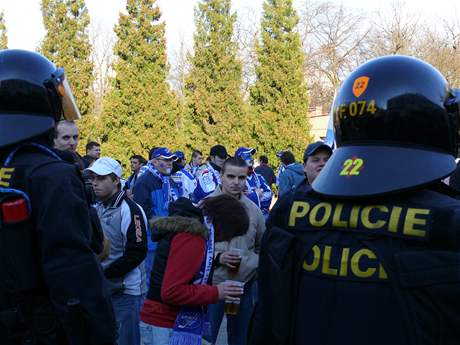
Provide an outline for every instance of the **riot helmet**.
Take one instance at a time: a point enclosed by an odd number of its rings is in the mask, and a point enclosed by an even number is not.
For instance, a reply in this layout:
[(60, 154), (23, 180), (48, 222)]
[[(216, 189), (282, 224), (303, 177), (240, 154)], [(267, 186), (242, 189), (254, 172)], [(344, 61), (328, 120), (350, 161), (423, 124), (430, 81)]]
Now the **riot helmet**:
[(313, 189), (321, 194), (336, 197), (371, 197), (406, 190), (438, 181), (452, 173), (455, 168), (455, 158), (458, 140), (460, 94), (455, 90), (451, 89), (442, 74), (428, 63), (412, 57), (394, 55), (373, 59), (362, 65), (349, 75), (343, 83), (333, 103), (332, 112), (337, 149), (313, 184)]
[(54, 127), (56, 121), (63, 119), (71, 121), (78, 119), (80, 115), (63, 69), (57, 67), (46, 58), (38, 53), (21, 50), (0, 50), (0, 147), (10, 145), (45, 133)]

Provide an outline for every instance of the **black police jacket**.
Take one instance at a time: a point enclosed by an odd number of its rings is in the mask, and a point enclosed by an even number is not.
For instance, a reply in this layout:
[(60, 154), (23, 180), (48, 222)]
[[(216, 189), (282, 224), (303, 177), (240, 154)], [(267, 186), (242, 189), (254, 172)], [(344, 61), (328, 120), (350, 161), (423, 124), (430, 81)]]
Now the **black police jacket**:
[[(20, 253), (23, 248), (31, 248), (35, 255), (36, 265), (23, 272), (15, 272), (19, 275), (39, 276), (36, 280), (25, 281), (24, 285), (33, 284), (38, 286), (30, 286), (32, 293), (45, 295), (51, 303), (54, 314), (71, 344), (114, 344), (116, 335), (114, 314), (110, 296), (104, 287), (102, 269), (90, 247), (91, 231), (88, 209), (83, 183), (74, 165), (56, 158), (40, 149), (28, 147), (18, 151), (10, 165), (15, 171), (8, 173), (9, 181), (1, 181), (13, 188), (20, 187), (29, 196), (31, 204), (31, 224), (33, 244), (27, 243), (7, 243)], [(78, 304), (78, 314), (69, 305)], [(45, 322), (47, 315), (38, 321)], [(19, 296), (23, 291), (17, 291)]]
[(249, 344), (269, 345), (304, 344), (312, 345), (359, 344), (387, 345), (458, 344), (460, 337), (460, 201), (432, 189), (425, 189), (373, 200), (334, 200), (320, 196), (304, 184), (280, 200), (272, 211), (262, 243), (259, 265), (259, 298)]

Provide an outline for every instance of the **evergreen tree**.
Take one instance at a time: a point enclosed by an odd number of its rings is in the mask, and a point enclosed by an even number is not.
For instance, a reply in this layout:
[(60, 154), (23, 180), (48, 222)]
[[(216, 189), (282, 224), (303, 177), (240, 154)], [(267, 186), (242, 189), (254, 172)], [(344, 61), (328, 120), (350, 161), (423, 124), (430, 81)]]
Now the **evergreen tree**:
[(128, 159), (131, 154), (146, 154), (152, 146), (167, 146), (172, 149), (182, 147), (184, 141), (180, 126), (180, 107), (166, 81), (168, 70), (165, 39), (165, 24), (160, 22), (161, 12), (155, 0), (127, 0), (127, 14), (120, 14), (119, 22), (115, 29), (118, 39), (114, 49), (115, 58), (114, 71), (115, 75), (112, 81), (111, 89), (104, 103), (102, 119), (104, 131), (102, 138), (102, 150), (119, 159)]
[(4, 13), (3, 11), (0, 11), (0, 50), (3, 49), (7, 49), (8, 42), (6, 26), (5, 22)]
[(310, 141), (309, 131), (307, 90), (302, 71), (302, 67), (304, 60), (300, 38), (296, 28), (298, 17), (292, 5), (292, 0), (266, 0), (263, 6), (263, 17), (261, 21), (261, 42), (256, 48), (258, 62), (255, 69), (256, 75), (256, 81), (250, 89), (250, 101), (259, 120), (255, 125), (254, 132), (258, 139), (259, 143), (274, 160), (274, 153), (279, 150), (289, 148), (299, 157), (306, 145)]
[(63, 67), (80, 111), (83, 116), (92, 113), (94, 103), (94, 99), (92, 90), (93, 76), (93, 65), (91, 59), (91, 47), (88, 35), (88, 28), (90, 21), (88, 10), (83, 0), (42, 0), (41, 7), (44, 25), (46, 31), (46, 35), (39, 49), (41, 53), (51, 60), (59, 67)]
[(242, 80), (242, 66), (237, 56), (238, 48), (237, 43), (233, 41), (233, 31), (236, 18), (236, 13), (230, 13), (231, 0), (203, 0), (198, 6), (195, 12), (196, 32), (194, 36), (194, 56), (190, 58), (192, 67), (186, 82), (187, 129), (193, 146), (205, 149), (218, 142), (232, 148), (242, 144), (251, 145), (250, 139), (247, 134), (247, 124), (248, 118), (244, 104), (241, 88)]

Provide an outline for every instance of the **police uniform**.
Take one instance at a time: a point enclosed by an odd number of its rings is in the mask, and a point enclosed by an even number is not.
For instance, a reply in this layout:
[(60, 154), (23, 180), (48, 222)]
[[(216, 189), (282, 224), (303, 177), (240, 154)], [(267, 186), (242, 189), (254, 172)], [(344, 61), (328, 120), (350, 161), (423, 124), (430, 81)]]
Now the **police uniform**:
[(334, 103), (334, 125), (338, 147), (311, 187), (305, 184), (280, 199), (270, 216), (262, 244), (259, 266), (259, 303), (252, 327), (251, 344), (379, 344), (384, 345), (457, 344), (460, 337), (460, 276), (458, 272), (460, 261), (460, 205), (455, 192), (439, 181), (455, 170), (454, 154), (458, 140), (459, 93), (449, 88), (441, 74), (431, 66), (419, 60), (403, 56), (391, 56), (372, 60), (357, 69), (345, 80)]
[(69, 119), (76, 118), (78, 114), (63, 72), (42, 56), (36, 53), (17, 50), (5, 50), (0, 53), (0, 286), (0, 341), (1, 345), (26, 344), (115, 344), (115, 322), (110, 298), (104, 286), (101, 268), (90, 246), (91, 236), (91, 222), (83, 183), (76, 166), (63, 160), (57, 152), (50, 149), (51, 140), (50, 135), (55, 121), (62, 115)]

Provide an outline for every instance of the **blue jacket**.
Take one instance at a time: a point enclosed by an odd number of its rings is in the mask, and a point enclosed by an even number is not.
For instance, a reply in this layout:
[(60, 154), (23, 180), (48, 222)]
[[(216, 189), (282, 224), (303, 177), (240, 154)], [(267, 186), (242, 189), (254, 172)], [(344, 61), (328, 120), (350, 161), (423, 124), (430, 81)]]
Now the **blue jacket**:
[[(257, 205), (262, 211), (264, 215), (268, 215), (272, 199), (273, 193), (271, 189), (266, 182), (263, 176), (255, 173), (252, 173), (247, 179), (247, 190), (250, 191), (246, 196)], [(257, 193), (257, 189), (262, 189), (262, 194), (259, 198), (259, 194)]]
[(279, 177), (279, 183), (278, 187), (279, 193), (279, 197), (295, 188), (301, 182), (305, 179), (304, 171), (303, 170), (303, 166), (299, 163), (292, 163), (284, 168)]
[[(163, 187), (163, 183), (161, 179), (154, 175), (151, 171), (147, 169), (138, 178), (133, 188), (134, 201), (142, 207), (148, 220), (154, 217), (168, 216), (168, 207), (170, 202), (175, 200), (182, 195), (182, 190), (180, 186), (175, 183), (171, 177), (169, 177), (170, 189), (170, 200), (167, 200), (164, 195)], [(154, 250), (157, 244), (151, 241), (151, 230), (149, 226), (147, 233), (148, 233), (148, 246), (149, 250)]]

